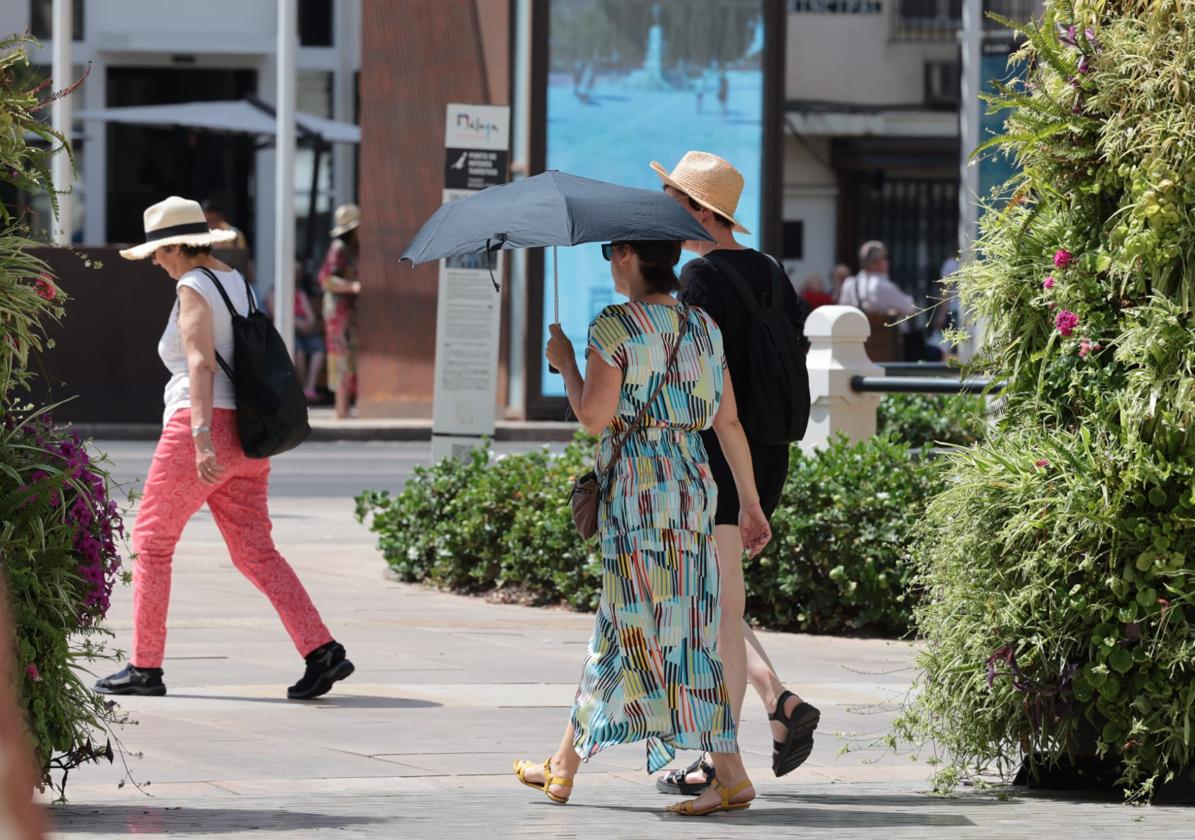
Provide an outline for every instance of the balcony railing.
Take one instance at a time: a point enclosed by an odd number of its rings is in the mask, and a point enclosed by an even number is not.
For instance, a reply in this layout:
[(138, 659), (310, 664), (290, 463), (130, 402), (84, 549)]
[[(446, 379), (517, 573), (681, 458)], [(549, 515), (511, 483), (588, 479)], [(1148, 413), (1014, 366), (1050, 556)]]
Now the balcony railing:
[[(889, 0), (891, 19), (891, 36), (894, 41), (951, 42), (955, 41), (962, 22), (962, 0)], [(1028, 20), (1041, 12), (1041, 0), (984, 0), (984, 27), (987, 32), (998, 31), (1003, 27), (986, 16), (989, 11), (1009, 19), (1019, 21)]]

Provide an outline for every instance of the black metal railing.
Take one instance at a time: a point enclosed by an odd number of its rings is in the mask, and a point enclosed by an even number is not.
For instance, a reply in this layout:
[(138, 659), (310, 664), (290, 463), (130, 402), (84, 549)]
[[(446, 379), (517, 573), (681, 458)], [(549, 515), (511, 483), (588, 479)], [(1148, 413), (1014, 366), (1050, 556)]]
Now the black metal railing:
[[(889, 0), (891, 23), (891, 39), (897, 41), (955, 41), (962, 22), (962, 0)], [(1004, 27), (987, 17), (987, 13), (991, 12), (1014, 21), (1026, 21), (1038, 15), (1042, 6), (1041, 0), (984, 0), (984, 28), (989, 32), (998, 31)]]
[(997, 394), (1003, 390), (1005, 383), (982, 377), (959, 379), (954, 379), (930, 376), (854, 376), (851, 380), (851, 389), (857, 393), (912, 393), (957, 395), (962, 394), (976, 395)]

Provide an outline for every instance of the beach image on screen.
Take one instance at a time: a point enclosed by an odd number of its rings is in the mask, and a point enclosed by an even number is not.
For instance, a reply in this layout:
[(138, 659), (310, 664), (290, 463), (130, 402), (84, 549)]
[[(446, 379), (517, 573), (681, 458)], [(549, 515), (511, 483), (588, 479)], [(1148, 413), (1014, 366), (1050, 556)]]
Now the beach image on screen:
[[(547, 168), (635, 187), (659, 190), (662, 184), (649, 165), (654, 159), (670, 170), (688, 150), (697, 149), (720, 155), (735, 164), (747, 181), (735, 216), (752, 232), (739, 240), (757, 248), (761, 201), (764, 24), (762, 0), (673, 0), (664, 3), (641, 0), (551, 0), (546, 140)], [(576, 348), (582, 371), (588, 323), (606, 306), (619, 301), (598, 244), (559, 248), (560, 322)], [(552, 253), (545, 253), (544, 340), (555, 315), (552, 284)], [(564, 396), (562, 378), (549, 372), (545, 360), (541, 379), (543, 396)]]

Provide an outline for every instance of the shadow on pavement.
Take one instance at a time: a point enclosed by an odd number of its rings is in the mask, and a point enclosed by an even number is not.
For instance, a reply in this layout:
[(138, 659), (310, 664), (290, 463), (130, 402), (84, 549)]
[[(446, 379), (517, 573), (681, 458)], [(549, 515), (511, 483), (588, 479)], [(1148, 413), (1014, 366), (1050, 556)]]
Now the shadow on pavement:
[(403, 698), (356, 695), (328, 695), (312, 700), (291, 700), (286, 698), (204, 694), (188, 694), (171, 692), (167, 698), (199, 700), (215, 700), (305, 706), (322, 708), (391, 709), (417, 709), (442, 707), (441, 703), (431, 701)]
[(929, 793), (891, 794), (862, 793), (858, 794), (786, 793), (766, 791), (761, 796), (763, 801), (780, 801), (837, 807), (856, 806), (937, 807), (941, 808), (1010, 805), (1017, 804), (1017, 800), (1011, 796), (1002, 800), (997, 798), (995, 791), (962, 791), (952, 796), (940, 796)]
[[(719, 826), (728, 829), (732, 826), (754, 827), (773, 826), (800, 826), (810, 828), (877, 828), (900, 827), (964, 827), (976, 825), (968, 818), (960, 814), (940, 813), (915, 813), (903, 811), (857, 810), (845, 806), (840, 810), (788, 807), (765, 807), (754, 806), (748, 810), (726, 814), (718, 814)], [(630, 813), (636, 812), (656, 816), (663, 820), (690, 821), (694, 819), (668, 813), (661, 808), (570, 803), (569, 808), (582, 809), (596, 809)]]
[(162, 834), (224, 834), (241, 831), (262, 830), (273, 832), (291, 830), (336, 829), (387, 822), (383, 818), (305, 812), (279, 809), (176, 807), (162, 807), (113, 804), (80, 806), (63, 805), (50, 809), (53, 831), (64, 834), (106, 834), (119, 833), (123, 835)]

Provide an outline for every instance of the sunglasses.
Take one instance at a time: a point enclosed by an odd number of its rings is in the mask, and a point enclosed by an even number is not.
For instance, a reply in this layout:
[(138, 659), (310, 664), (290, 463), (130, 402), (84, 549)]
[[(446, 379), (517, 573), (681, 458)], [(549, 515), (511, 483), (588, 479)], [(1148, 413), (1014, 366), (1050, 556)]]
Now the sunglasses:
[(601, 245), (601, 250), (604, 260), (611, 261), (614, 250), (619, 244), (611, 242), (612, 243), (605, 243)]

